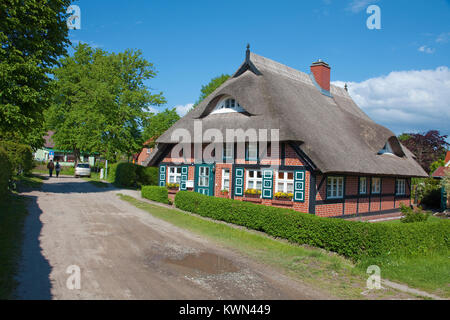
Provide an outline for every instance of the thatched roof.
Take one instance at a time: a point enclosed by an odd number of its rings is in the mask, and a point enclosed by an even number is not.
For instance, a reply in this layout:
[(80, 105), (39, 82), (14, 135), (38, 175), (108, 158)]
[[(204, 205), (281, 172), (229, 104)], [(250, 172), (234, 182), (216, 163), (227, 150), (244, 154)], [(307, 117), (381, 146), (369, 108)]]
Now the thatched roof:
[[(165, 144), (172, 144), (171, 135), (176, 128), (188, 129), (192, 136), (194, 120), (200, 120), (204, 131), (210, 128), (220, 129), (224, 135), (226, 129), (279, 129), (280, 141), (288, 141), (296, 144), (312, 161), (317, 169), (324, 173), (355, 173), (410, 176), (426, 176), (426, 174), (413, 158), (412, 153), (400, 144), (394, 133), (386, 128), (375, 123), (356, 105), (346, 90), (332, 85), (330, 91), (331, 96), (322, 93), (313, 79), (309, 75), (258, 55), (248, 52), (246, 60), (234, 75), (205, 99), (194, 109), (176, 123), (156, 141), (159, 145), (150, 156), (149, 164), (154, 165)], [(225, 96), (233, 96), (249, 114), (235, 113), (210, 114), (220, 99)], [(378, 154), (388, 140), (395, 154)]]

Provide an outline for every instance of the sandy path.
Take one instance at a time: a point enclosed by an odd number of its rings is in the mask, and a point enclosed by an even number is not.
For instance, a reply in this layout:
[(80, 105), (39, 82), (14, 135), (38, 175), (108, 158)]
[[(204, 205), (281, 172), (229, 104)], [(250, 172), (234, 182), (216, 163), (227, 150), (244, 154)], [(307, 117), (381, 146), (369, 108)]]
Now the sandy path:
[[(121, 200), (115, 195), (119, 190), (98, 188), (83, 180), (70, 177), (46, 180), (41, 190), (24, 193), (31, 199), (29, 207), (30, 213), (26, 220), (24, 246), (18, 278), (19, 284), (16, 295), (20, 299), (325, 299), (331, 297), (315, 289), (286, 277), (276, 270), (260, 264), (196, 235), (153, 217), (149, 214)], [(68, 289), (66, 283), (71, 274), (65, 273), (70, 265), (80, 266), (81, 274), (81, 289)]]

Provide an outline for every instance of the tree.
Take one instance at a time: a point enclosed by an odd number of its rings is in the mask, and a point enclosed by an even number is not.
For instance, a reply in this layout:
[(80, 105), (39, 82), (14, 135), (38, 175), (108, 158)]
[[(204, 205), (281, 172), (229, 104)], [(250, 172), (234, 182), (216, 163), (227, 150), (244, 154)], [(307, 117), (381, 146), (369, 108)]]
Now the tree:
[(153, 147), (157, 138), (172, 126), (176, 122), (181, 118), (177, 113), (175, 107), (172, 110), (166, 109), (162, 112), (152, 115), (147, 119), (143, 134), (144, 140), (152, 140), (148, 146)]
[(128, 50), (119, 54), (108, 53), (100, 49), (94, 49), (87, 45), (82, 43), (75, 47), (75, 52), (73, 56), (60, 59), (61, 66), (54, 70), (55, 79), (54, 86), (54, 103), (46, 113), (49, 128), (55, 131), (53, 139), (57, 147), (66, 150), (72, 150), (77, 160), (81, 151), (88, 152), (100, 152), (110, 159), (115, 159), (118, 152), (130, 155), (140, 150), (142, 146), (142, 127), (145, 121), (150, 114), (149, 109), (150, 105), (160, 105), (166, 102), (162, 93), (151, 94), (143, 81), (156, 77), (156, 72), (152, 64), (144, 59), (140, 51)]
[(36, 133), (42, 131), (44, 121), (42, 113), (50, 104), (51, 95), (49, 75), (59, 56), (66, 54), (66, 48), (69, 43), (66, 21), (67, 16), (66, 11), (71, 1), (67, 0), (2, 0), (0, 4), (0, 131), (0, 139), (6, 140), (11, 139), (27, 143), (31, 141), (40, 144)]
[(445, 165), (445, 163), (444, 159), (440, 159), (438, 160), (433, 162), (430, 166), (430, 173), (433, 173), (438, 168)]
[(207, 85), (203, 85), (201, 89), (201, 93), (198, 100), (197, 101), (194, 105), (193, 108), (194, 108), (199, 104), (208, 96), (230, 78), (230, 75), (226, 74), (223, 74), (219, 76), (212, 79), (211, 80)]
[(435, 130), (431, 130), (425, 133), (407, 133), (402, 134), (399, 138), (402, 142), (416, 157), (418, 162), (427, 173), (429, 173), (431, 164), (435, 161), (439, 160), (446, 153), (446, 149), (449, 145), (446, 141), (447, 135), (440, 135), (439, 131)]

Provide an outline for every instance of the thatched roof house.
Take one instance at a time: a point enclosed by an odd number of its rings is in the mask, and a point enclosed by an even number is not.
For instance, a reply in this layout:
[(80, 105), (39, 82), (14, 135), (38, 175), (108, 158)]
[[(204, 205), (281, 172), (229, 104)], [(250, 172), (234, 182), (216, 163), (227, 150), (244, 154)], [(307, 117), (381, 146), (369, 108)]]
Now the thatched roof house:
[[(148, 160), (148, 166), (171, 162), (167, 157), (168, 153), (177, 141), (172, 140), (172, 133), (179, 128), (187, 129), (194, 136), (194, 121), (201, 121), (203, 131), (210, 129), (219, 129), (225, 137), (225, 129), (253, 128), (257, 129), (279, 129), (279, 142), (294, 150), (309, 173), (316, 178), (323, 178), (330, 175), (355, 176), (375, 176), (408, 179), (412, 177), (423, 177), (427, 175), (414, 158), (413, 154), (401, 144), (393, 132), (371, 120), (355, 103), (345, 89), (330, 84), (330, 66), (324, 62), (319, 60), (311, 65), (311, 73), (307, 74), (253, 53), (247, 49), (245, 60), (232, 77), (216, 90), (161, 136), (157, 140), (157, 146)], [(219, 106), (227, 98), (240, 107), (239, 112), (215, 112)]]

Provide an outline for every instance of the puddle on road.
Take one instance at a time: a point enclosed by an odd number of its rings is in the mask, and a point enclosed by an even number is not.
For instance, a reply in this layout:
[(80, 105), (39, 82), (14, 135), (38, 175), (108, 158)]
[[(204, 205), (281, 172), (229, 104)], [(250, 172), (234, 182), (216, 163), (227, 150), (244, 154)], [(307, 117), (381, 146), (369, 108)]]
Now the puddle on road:
[(177, 259), (169, 258), (163, 261), (172, 265), (186, 268), (208, 274), (216, 274), (236, 272), (240, 270), (236, 267), (231, 260), (225, 258), (211, 253), (203, 252), (199, 254), (189, 254), (185, 256), (181, 259)]

